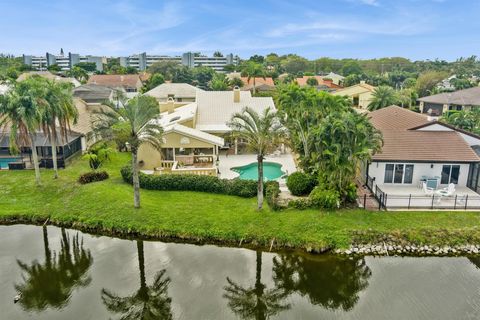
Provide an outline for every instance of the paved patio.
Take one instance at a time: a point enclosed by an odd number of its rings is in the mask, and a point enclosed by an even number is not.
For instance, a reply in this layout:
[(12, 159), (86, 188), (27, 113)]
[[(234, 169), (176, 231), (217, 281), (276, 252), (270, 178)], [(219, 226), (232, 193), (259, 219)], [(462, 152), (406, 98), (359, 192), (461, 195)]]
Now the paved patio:
[[(231, 170), (229, 168), (247, 165), (254, 162), (257, 162), (256, 155), (254, 154), (233, 155), (229, 155), (221, 154), (219, 157), (219, 177), (221, 178), (232, 179), (238, 177), (238, 173)], [(275, 162), (282, 165), (282, 170), (287, 174), (297, 171), (296, 169), (294, 160), (292, 154), (287, 153), (276, 156), (267, 156), (264, 161)]]
[(480, 195), (471, 189), (466, 187), (456, 187), (455, 193), (451, 196), (443, 196), (438, 193), (434, 193), (434, 196), (426, 195), (422, 189), (415, 186), (378, 185), (378, 187), (387, 195), (385, 202), (387, 209), (404, 208), (455, 209), (480, 209)]

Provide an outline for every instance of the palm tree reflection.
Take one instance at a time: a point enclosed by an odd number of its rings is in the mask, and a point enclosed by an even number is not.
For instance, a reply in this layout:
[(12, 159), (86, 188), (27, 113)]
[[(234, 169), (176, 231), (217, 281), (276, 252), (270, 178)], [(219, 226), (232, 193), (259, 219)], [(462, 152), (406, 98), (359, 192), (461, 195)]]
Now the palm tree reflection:
[(121, 297), (106, 289), (102, 289), (102, 299), (107, 309), (115, 313), (119, 313), (122, 320), (134, 320), (141, 319), (143, 320), (172, 319), (171, 304), (171, 299), (168, 295), (168, 286), (170, 282), (170, 278), (164, 277), (166, 270), (164, 269), (157, 273), (151, 286), (147, 286), (145, 275), (144, 256), (143, 241), (137, 239), (137, 247), (139, 264), (140, 280), (140, 288), (130, 296)]
[(274, 281), (276, 285), (289, 293), (295, 292), (308, 297), (311, 303), (331, 309), (337, 309), (341, 308), (345, 311), (352, 309), (359, 299), (358, 293), (363, 290), (368, 286), (368, 279), (371, 275), (371, 271), (363, 258), (355, 258), (351, 259), (332, 256), (323, 256), (313, 257), (289, 254), (281, 254), (275, 257), (273, 263)]
[(256, 280), (253, 286), (245, 288), (239, 285), (227, 277), (228, 285), (224, 288), (225, 292), (224, 296), (228, 301), (228, 305), (234, 313), (238, 315), (243, 319), (254, 319), (259, 320), (268, 318), (290, 308), (290, 305), (283, 302), (283, 301), (289, 293), (281, 288), (266, 289), (266, 285), (261, 282), (262, 258), (262, 251), (256, 251)]
[(45, 262), (41, 263), (36, 260), (29, 264), (16, 260), (22, 271), (23, 283), (15, 285), (15, 288), (21, 296), (20, 305), (26, 310), (35, 310), (39, 311), (44, 310), (49, 307), (60, 309), (67, 305), (74, 289), (88, 286), (92, 279), (86, 274), (93, 262), (91, 251), (83, 249), (83, 240), (79, 239), (78, 234), (70, 238), (66, 231), (62, 227), (61, 249), (57, 256), (56, 252), (52, 252), (49, 246), (47, 227), (43, 226), (43, 238), (45, 254)]

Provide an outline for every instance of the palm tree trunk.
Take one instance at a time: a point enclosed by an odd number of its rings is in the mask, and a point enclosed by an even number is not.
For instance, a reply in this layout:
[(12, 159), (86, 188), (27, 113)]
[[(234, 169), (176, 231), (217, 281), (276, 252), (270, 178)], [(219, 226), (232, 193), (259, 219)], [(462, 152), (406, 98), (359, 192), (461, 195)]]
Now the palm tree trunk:
[(256, 84), (255, 77), (253, 77), (253, 95), (257, 94), (256, 93)]
[(54, 178), (57, 179), (58, 177), (58, 169), (57, 158), (56, 139), (56, 135), (53, 135), (53, 137), (51, 137), (52, 158), (53, 164), (54, 174)]
[(143, 241), (141, 240), (137, 240), (137, 249), (139, 266), (140, 278), (140, 286), (141, 290), (145, 290), (146, 288), (145, 266), (144, 261), (144, 250)]
[(34, 134), (30, 134), (31, 146), (32, 158), (33, 158), (35, 173), (36, 184), (39, 185), (41, 184), (40, 177), (40, 173), (38, 157), (36, 147), (35, 138)]
[(258, 166), (258, 179), (257, 198), (258, 210), (261, 210), (263, 205), (263, 155), (259, 155), (257, 156)]
[(264, 286), (261, 282), (262, 260), (262, 251), (258, 250), (256, 252), (256, 276), (255, 289), (255, 293), (257, 300), (256, 311), (255, 320), (265, 320), (266, 318), (267, 309), (263, 299), (264, 290)]
[(132, 148), (132, 176), (133, 180), (134, 196), (134, 207), (136, 208), (140, 208), (140, 195), (139, 176), (137, 160), (137, 150), (134, 148)]
[(47, 227), (45, 224), (43, 227), (43, 240), (44, 244), (45, 258), (46, 264), (49, 268), (51, 265), (51, 252), (49, 246), (48, 234)]

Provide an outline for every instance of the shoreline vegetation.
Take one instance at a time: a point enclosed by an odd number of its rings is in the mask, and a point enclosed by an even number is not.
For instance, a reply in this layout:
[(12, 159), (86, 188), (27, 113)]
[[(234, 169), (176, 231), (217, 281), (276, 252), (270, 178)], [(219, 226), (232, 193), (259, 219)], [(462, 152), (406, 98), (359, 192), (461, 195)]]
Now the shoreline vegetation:
[(141, 209), (134, 209), (132, 202), (133, 193), (130, 185), (122, 181), (119, 169), (131, 159), (127, 153), (117, 153), (103, 168), (110, 176), (108, 180), (82, 185), (77, 182), (79, 175), (89, 171), (88, 161), (76, 157), (66, 169), (59, 171), (59, 179), (52, 179), (50, 170), (42, 170), (42, 185), (37, 187), (30, 171), (0, 171), (0, 224), (48, 224), (76, 229), (89, 233), (126, 238), (136, 237), (167, 241), (222, 245), (238, 247), (259, 248), (270, 250), (296, 249), (314, 253), (330, 252), (338, 254), (388, 254), (388, 246), (392, 248), (389, 255), (437, 255), (478, 254), (480, 250), (480, 212), (433, 212), (429, 211), (411, 212), (376, 212), (359, 209), (345, 209), (328, 212), (315, 209), (301, 210), (289, 209), (278, 212), (265, 208), (259, 212), (256, 207), (256, 199), (202, 192), (141, 190), (142, 204)]

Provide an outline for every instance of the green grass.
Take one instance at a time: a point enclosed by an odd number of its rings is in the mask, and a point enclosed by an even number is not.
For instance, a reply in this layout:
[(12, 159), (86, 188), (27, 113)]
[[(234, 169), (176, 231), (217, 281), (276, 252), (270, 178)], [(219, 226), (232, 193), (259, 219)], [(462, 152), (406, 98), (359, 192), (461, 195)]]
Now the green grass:
[(247, 199), (231, 196), (194, 192), (141, 191), (142, 209), (133, 209), (133, 196), (132, 187), (122, 181), (119, 170), (129, 159), (128, 154), (117, 154), (105, 168), (111, 176), (108, 180), (80, 186), (76, 181), (80, 174), (89, 171), (86, 161), (77, 158), (67, 169), (60, 171), (60, 179), (54, 180), (52, 170), (42, 170), (42, 187), (34, 186), (34, 171), (0, 171), (0, 221), (4, 223), (23, 221), (41, 223), (49, 219), (50, 223), (106, 233), (125, 234), (138, 234), (150, 237), (170, 237), (190, 240), (231, 244), (240, 242), (268, 246), (274, 237), (276, 245), (301, 248), (334, 247), (345, 247), (354, 241), (381, 241), (384, 235), (419, 243), (443, 244), (480, 243), (480, 213), (459, 211), (455, 212), (370, 212), (362, 210), (341, 210), (333, 212), (324, 212), (317, 210), (287, 210), (274, 213), (267, 208), (260, 212), (256, 211), (256, 199)]

